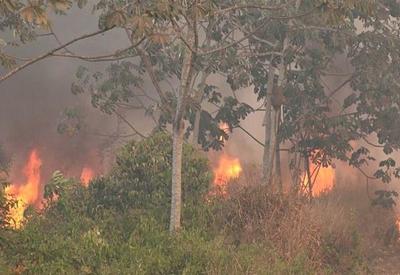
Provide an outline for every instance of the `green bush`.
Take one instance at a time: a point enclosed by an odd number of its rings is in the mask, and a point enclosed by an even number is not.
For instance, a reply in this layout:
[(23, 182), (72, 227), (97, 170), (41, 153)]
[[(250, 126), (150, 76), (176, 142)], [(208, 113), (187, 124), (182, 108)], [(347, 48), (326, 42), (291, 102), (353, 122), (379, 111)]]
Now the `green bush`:
[[(148, 138), (138, 142), (132, 141), (123, 147), (117, 156), (116, 164), (108, 177), (96, 179), (90, 185), (89, 190), (95, 200), (93, 207), (113, 208), (122, 211), (133, 208), (139, 210), (155, 210), (161, 213), (165, 216), (170, 208), (171, 190), (172, 152), (172, 139), (167, 133), (159, 132)], [(183, 151), (183, 170), (182, 179), (183, 197), (184, 205), (189, 205), (200, 201), (208, 191), (211, 177), (207, 159), (203, 154), (193, 148), (192, 146), (185, 144)]]

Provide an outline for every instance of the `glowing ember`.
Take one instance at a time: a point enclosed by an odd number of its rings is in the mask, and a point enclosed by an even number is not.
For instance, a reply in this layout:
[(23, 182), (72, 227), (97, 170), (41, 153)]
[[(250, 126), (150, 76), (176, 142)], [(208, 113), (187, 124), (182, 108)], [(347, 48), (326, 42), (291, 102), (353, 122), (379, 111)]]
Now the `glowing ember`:
[(218, 165), (217, 166), (214, 170), (214, 182), (215, 186), (219, 188), (222, 195), (225, 195), (227, 192), (227, 185), (229, 181), (229, 180), (233, 179), (238, 178), (241, 172), (242, 172), (242, 168), (240, 162), (238, 158), (234, 158), (224, 154), (225, 155), (222, 155), (218, 161)]
[(94, 176), (94, 171), (90, 168), (86, 167), (82, 170), (81, 174), (80, 179), (82, 183), (85, 187), (87, 187)]
[(42, 162), (37, 152), (37, 150), (33, 150), (30, 154), (28, 161), (23, 171), (27, 181), (23, 184), (14, 184), (6, 188), (6, 194), (13, 197), (18, 201), (18, 205), (12, 209), (10, 214), (12, 222), (17, 229), (21, 226), (24, 216), (24, 212), (28, 205), (33, 205), (40, 206), (41, 171)]

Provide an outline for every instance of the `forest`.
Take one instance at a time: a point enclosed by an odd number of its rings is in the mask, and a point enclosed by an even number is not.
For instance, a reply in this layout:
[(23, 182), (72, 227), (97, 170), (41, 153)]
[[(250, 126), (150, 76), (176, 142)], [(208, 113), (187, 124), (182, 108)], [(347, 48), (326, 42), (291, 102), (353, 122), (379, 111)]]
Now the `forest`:
[(0, 274), (400, 274), (400, 208), (398, 204), (400, 186), (400, 0), (0, 0)]

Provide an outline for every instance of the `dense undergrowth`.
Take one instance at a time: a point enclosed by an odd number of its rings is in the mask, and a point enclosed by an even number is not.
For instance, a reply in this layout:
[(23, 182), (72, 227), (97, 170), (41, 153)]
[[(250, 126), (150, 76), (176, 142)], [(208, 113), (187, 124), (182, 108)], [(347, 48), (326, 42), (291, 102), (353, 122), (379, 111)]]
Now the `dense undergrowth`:
[(57, 172), (45, 189), (46, 206), (42, 213), (37, 213), (32, 209), (26, 211), (27, 221), (21, 230), (1, 230), (0, 273), (44, 274), (352, 274), (366, 273), (364, 239), (367, 235), (360, 232), (364, 221), (360, 220), (357, 211), (366, 211), (367, 205), (356, 207), (341, 200), (336, 191), (309, 204), (294, 196), (277, 194), (255, 184), (239, 185), (225, 197), (209, 196), (209, 184), (211, 177), (205, 157), (189, 146), (185, 146), (183, 176), (184, 196), (183, 229), (179, 234), (170, 235), (167, 229), (170, 193), (171, 141), (165, 134), (157, 134), (153, 137), (138, 143), (132, 142), (125, 146), (119, 154), (114, 169), (107, 176), (94, 180), (87, 189), (72, 180), (65, 179)]

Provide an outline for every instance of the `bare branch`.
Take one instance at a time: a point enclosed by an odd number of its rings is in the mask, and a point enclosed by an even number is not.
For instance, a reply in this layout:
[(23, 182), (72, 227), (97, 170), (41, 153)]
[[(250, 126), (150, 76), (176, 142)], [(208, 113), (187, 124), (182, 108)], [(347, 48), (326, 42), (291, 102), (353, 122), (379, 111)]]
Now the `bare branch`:
[(145, 136), (138, 131), (127, 119), (118, 112), (116, 110), (112, 111), (122, 120), (138, 135), (143, 138), (146, 138), (146, 136)]
[(270, 6), (252, 5), (237, 5), (227, 8), (219, 10), (213, 13), (213, 15), (216, 15), (225, 13), (238, 10), (250, 9), (265, 10), (275, 11), (280, 10), (287, 6), (286, 4), (284, 5), (274, 6)]
[(250, 137), (257, 143), (263, 147), (264, 147), (264, 144), (255, 137), (248, 131), (241, 126), (239, 124), (237, 127), (247, 134)]
[[(211, 49), (207, 51), (203, 52), (200, 52), (199, 55), (207, 55), (212, 54), (217, 52), (222, 51), (229, 48), (234, 46), (240, 43), (248, 38), (258, 31), (265, 27), (265, 24), (260, 24), (254, 31), (249, 33), (245, 35), (240, 39), (236, 41), (230, 43), (226, 45), (215, 49)], [(268, 19), (267, 21), (269, 21)]]
[(75, 58), (90, 62), (98, 62), (111, 61), (115, 61), (123, 59), (135, 57), (139, 56), (138, 54), (132, 55), (122, 55), (126, 52), (137, 47), (138, 46), (145, 40), (144, 36), (142, 39), (140, 39), (137, 43), (126, 48), (121, 50), (118, 50), (111, 54), (94, 56), (88, 56), (73, 54), (63, 54), (55, 53), (51, 54), (52, 56), (59, 57)]
[(28, 61), (21, 65), (16, 67), (4, 75), (0, 77), (0, 82), (2, 82), (25, 68), (42, 60), (52, 55), (58, 51), (76, 42), (104, 33), (112, 29), (113, 28), (107, 28), (109, 29), (99, 30), (97, 31), (92, 33), (83, 35), (72, 40), (66, 43), (47, 52), (39, 56)]
[(375, 144), (369, 141), (366, 137), (362, 137), (362, 138), (364, 141), (365, 142), (369, 145), (377, 148), (383, 148), (386, 146)]
[(346, 80), (341, 84), (334, 90), (330, 93), (328, 97), (330, 98), (331, 97), (337, 93), (339, 91), (346, 85), (354, 78), (354, 75), (351, 76), (351, 77)]
[(167, 103), (167, 100), (163, 91), (159, 84), (159, 82), (152, 67), (152, 65), (149, 57), (146, 52), (142, 49), (138, 49), (138, 52), (145, 66), (147, 72), (152, 82), (152, 83), (156, 90), (160, 98), (162, 103)]

